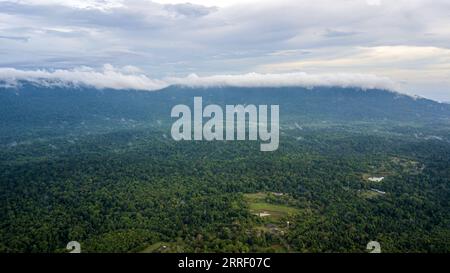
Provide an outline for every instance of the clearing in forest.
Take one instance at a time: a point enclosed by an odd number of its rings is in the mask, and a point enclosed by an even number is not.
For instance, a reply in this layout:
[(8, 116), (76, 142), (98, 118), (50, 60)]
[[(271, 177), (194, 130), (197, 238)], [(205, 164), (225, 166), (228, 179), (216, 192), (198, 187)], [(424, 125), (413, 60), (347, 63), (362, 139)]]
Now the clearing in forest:
[(285, 204), (289, 199), (288, 195), (277, 193), (271, 193), (257, 192), (259, 193), (244, 194), (244, 197), (247, 202), (249, 206), (250, 212), (266, 219), (273, 220), (279, 220), (288, 216), (296, 214), (299, 210), (296, 208)]

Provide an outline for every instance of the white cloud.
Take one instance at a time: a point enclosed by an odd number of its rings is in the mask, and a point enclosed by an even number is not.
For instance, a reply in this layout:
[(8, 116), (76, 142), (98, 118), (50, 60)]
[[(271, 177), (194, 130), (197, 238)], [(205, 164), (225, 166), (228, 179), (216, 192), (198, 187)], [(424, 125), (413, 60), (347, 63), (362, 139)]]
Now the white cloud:
[(123, 0), (66, 0), (60, 1), (62, 0), (17, 0), (10, 2), (15, 2), (23, 4), (42, 5), (48, 5), (46, 6), (55, 5), (60, 5), (74, 8), (83, 9), (88, 9), (109, 10), (107, 9), (122, 7), (123, 5)]
[(352, 74), (348, 73), (328, 74), (310, 74), (302, 72), (294, 72), (296, 73), (273, 74), (250, 73), (238, 75), (218, 75), (202, 77), (192, 74), (184, 78), (167, 78), (166, 81), (172, 84), (178, 84), (193, 87), (231, 86), (240, 87), (293, 87), (298, 86), (305, 87), (324, 86), (331, 87), (335, 86), (342, 87), (354, 87), (366, 89), (372, 89), (376, 88), (381, 89), (396, 90), (395, 83), (386, 77), (379, 77), (375, 75), (365, 74)]
[(188, 2), (194, 4), (208, 6), (227, 7), (239, 4), (252, 4), (257, 3), (262, 1), (264, 0), (156, 0), (153, 2), (155, 2), (163, 4), (183, 4)]
[[(378, 46), (376, 47), (365, 47), (349, 48), (343, 56), (317, 57), (313, 56), (297, 61), (292, 61), (263, 65), (261, 68), (272, 71), (285, 71), (303, 69), (310, 67), (330, 67), (338, 69), (347, 68), (353, 68), (358, 70), (362, 67), (378, 67), (389, 68), (393, 66), (398, 68), (406, 66), (412, 69), (416, 69), (421, 70), (425, 64), (435, 66), (433, 65), (448, 64), (450, 61), (450, 49), (426, 46)], [(422, 66), (415, 65), (420, 62)]]
[(372, 88), (395, 90), (395, 84), (388, 78), (365, 74), (310, 74), (299, 72), (295, 73), (275, 74), (268, 74), (250, 73), (239, 75), (218, 75), (201, 77), (195, 74), (192, 74), (186, 77), (167, 77), (163, 79), (153, 79), (141, 73), (139, 69), (131, 66), (127, 66), (122, 68), (116, 68), (110, 65), (106, 65), (100, 70), (95, 70), (88, 67), (84, 67), (68, 70), (59, 69), (54, 71), (40, 70), (20, 70), (12, 68), (0, 68), (0, 80), (4, 81), (10, 85), (14, 84), (21, 80), (31, 81), (40, 84), (47, 85), (82, 84), (99, 88), (148, 90), (149, 91), (158, 90), (171, 85), (181, 85), (191, 87), (205, 87), (222, 86), (245, 87), (290, 87), (297, 86), (306, 87), (323, 86), (354, 87), (366, 89), (374, 89)]
[(102, 70), (97, 70), (87, 67), (82, 67), (69, 70), (58, 69), (53, 71), (43, 70), (20, 70), (12, 68), (0, 68), (0, 79), (11, 85), (21, 80), (30, 81), (40, 84), (46, 85), (50, 85), (54, 84), (59, 85), (68, 83), (77, 85), (80, 84), (91, 86), (102, 89), (104, 88), (121, 89), (156, 90), (167, 86), (165, 82), (148, 78), (147, 76), (137, 73), (138, 69), (133, 67), (127, 66), (122, 69), (114, 67), (110, 65), (105, 65)]
[(377, 6), (381, 5), (381, 0), (366, 0), (366, 1), (368, 5)]

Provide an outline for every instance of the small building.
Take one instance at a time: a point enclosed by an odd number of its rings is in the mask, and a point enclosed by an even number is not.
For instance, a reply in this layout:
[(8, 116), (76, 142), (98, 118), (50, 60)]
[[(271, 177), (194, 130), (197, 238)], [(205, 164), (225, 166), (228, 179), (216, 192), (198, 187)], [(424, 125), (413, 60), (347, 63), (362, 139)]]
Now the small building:
[(385, 179), (383, 178), (385, 177), (371, 177), (367, 179), (371, 182), (380, 182)]
[(258, 215), (260, 217), (266, 217), (272, 215), (266, 212), (259, 212)]
[(384, 195), (386, 194), (386, 192), (376, 189), (372, 188), (370, 190), (377, 193)]

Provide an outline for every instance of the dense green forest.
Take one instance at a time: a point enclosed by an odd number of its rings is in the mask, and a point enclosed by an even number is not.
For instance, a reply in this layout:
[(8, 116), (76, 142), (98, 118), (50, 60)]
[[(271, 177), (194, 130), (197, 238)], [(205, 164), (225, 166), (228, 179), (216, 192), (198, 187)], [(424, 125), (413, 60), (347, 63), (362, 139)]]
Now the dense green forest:
[[(385, 91), (335, 90), (245, 90), (186, 90), (178, 88), (152, 93), (135, 91), (51, 90), (39, 87), (26, 86), (18, 90), (0, 90), (1, 117), (0, 160), (0, 252), (67, 252), (66, 245), (69, 241), (80, 241), (83, 252), (366, 252), (367, 243), (374, 240), (380, 242), (383, 252), (450, 252), (450, 107), (425, 100), (418, 100)], [(170, 138), (170, 107), (178, 103), (190, 103), (194, 94), (203, 94), (206, 103), (280, 103), (281, 130), (280, 147), (275, 153), (259, 152), (259, 143), (250, 141), (196, 142), (176, 142)], [(384, 177), (383, 181), (371, 181), (370, 177)]]

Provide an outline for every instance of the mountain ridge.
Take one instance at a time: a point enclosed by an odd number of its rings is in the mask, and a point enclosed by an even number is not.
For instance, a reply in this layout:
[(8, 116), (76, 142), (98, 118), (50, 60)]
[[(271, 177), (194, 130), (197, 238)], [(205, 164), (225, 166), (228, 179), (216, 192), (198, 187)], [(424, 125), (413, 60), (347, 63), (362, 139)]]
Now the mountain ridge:
[[(124, 90), (106, 89), (100, 89), (76, 85), (71, 87), (63, 86), (42, 86), (22, 81), (21, 86), (0, 88), (0, 103), (3, 107), (2, 115), (10, 118), (24, 113), (35, 114), (39, 110), (46, 112), (53, 110), (44, 108), (51, 105), (62, 114), (69, 112), (82, 115), (86, 113), (109, 114), (119, 113), (128, 114), (137, 118), (148, 118), (148, 114), (164, 115), (169, 116), (170, 109), (177, 104), (191, 104), (193, 96), (204, 96), (204, 104), (279, 104), (283, 112), (290, 116), (322, 116), (326, 113), (327, 118), (331, 119), (358, 120), (377, 120), (390, 119), (397, 120), (426, 121), (447, 120), (450, 116), (450, 105), (441, 103), (425, 98), (416, 98), (388, 90), (333, 87), (316, 87), (312, 88), (296, 87), (220, 87), (198, 88), (174, 85), (156, 91), (146, 92), (129, 89)], [(141, 113), (142, 117), (136, 116), (137, 112)]]

